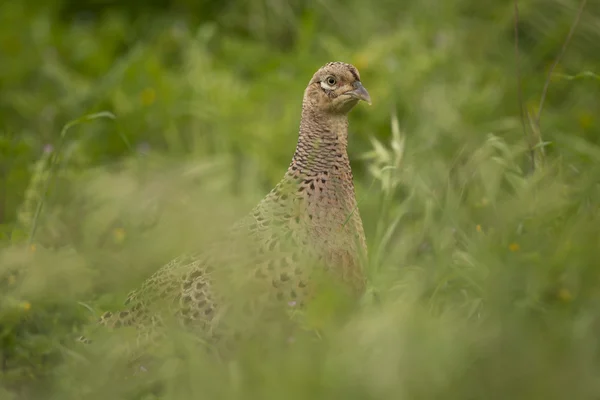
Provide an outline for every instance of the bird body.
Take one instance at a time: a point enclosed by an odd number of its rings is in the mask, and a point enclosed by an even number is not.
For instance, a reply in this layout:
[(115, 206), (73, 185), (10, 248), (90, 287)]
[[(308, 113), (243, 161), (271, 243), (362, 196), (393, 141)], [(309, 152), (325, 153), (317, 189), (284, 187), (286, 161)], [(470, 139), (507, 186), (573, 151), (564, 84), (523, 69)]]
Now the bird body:
[(283, 302), (300, 306), (312, 296), (314, 289), (312, 272), (319, 268), (329, 273), (353, 293), (359, 295), (364, 291), (365, 281), (362, 263), (367, 250), (362, 223), (357, 207), (350, 164), (347, 152), (348, 132), (348, 113), (361, 99), (370, 103), (369, 95), (362, 85), (356, 68), (349, 64), (334, 61), (315, 72), (304, 94), (298, 143), (292, 160), (283, 178), (249, 214), (236, 223), (226, 235), (201, 254), (179, 257), (157, 271), (141, 287), (128, 296), (125, 310), (117, 313), (105, 313), (99, 322), (107, 327), (136, 326), (144, 333), (146, 327), (160, 324), (162, 314), (154, 306), (160, 300), (167, 308), (167, 315), (173, 316), (184, 325), (196, 327), (204, 332), (215, 331), (214, 327), (232, 308), (236, 296), (246, 311), (262, 301)]

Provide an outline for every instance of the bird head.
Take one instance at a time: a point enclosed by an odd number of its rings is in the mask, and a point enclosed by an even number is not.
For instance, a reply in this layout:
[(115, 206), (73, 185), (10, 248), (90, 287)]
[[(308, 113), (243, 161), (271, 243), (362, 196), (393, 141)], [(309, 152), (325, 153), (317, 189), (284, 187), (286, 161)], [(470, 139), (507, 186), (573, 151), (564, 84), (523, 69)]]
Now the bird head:
[(358, 70), (352, 65), (341, 62), (330, 62), (318, 70), (312, 78), (305, 92), (305, 102), (309, 102), (312, 106), (327, 113), (338, 114), (346, 114), (361, 100), (371, 104), (371, 100), (369, 94), (360, 81), (360, 76)]

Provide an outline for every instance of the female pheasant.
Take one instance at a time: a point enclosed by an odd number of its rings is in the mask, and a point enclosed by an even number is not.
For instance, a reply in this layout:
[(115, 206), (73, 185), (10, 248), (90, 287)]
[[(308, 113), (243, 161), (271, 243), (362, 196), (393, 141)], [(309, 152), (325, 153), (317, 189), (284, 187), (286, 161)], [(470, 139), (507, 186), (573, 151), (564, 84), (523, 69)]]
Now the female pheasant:
[(242, 299), (243, 313), (247, 314), (264, 300), (301, 305), (310, 297), (314, 287), (313, 272), (326, 271), (356, 294), (363, 293), (365, 281), (361, 263), (367, 253), (362, 223), (357, 207), (351, 169), (347, 152), (348, 128), (348, 113), (361, 99), (370, 104), (370, 96), (361, 83), (359, 73), (354, 66), (341, 62), (331, 62), (319, 69), (311, 79), (304, 93), (298, 143), (292, 161), (283, 178), (265, 198), (223, 238), (202, 254), (179, 257), (157, 271), (141, 287), (128, 296), (125, 310), (117, 313), (108, 312), (101, 317), (100, 324), (110, 327), (134, 326), (147, 335), (167, 317), (204, 332), (215, 332), (223, 316), (235, 310), (235, 299)]

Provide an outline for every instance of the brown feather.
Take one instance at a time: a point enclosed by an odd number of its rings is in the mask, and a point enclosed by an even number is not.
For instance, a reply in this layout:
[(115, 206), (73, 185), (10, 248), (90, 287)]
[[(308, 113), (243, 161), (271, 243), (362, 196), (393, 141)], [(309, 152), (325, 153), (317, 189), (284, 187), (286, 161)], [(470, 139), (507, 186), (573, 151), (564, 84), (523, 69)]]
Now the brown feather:
[[(360, 80), (358, 71), (352, 65), (334, 61), (325, 65), (314, 74), (304, 93), (298, 143), (290, 165), (282, 180), (249, 214), (235, 225), (228, 234), (203, 254), (179, 257), (156, 272), (141, 287), (128, 296), (125, 311), (105, 314), (99, 322), (107, 327), (136, 326), (143, 338), (160, 323), (163, 310), (155, 307), (159, 300), (167, 304), (168, 315), (173, 316), (184, 325), (193, 326), (203, 332), (218, 332), (215, 326), (225, 312), (233, 310), (234, 296), (248, 295), (242, 302), (245, 308), (259, 308), (262, 301), (273, 300), (301, 305), (310, 299), (314, 289), (311, 278), (315, 266), (321, 266), (358, 296), (364, 291), (365, 283), (362, 262), (367, 251), (362, 222), (357, 208), (350, 164), (347, 152), (348, 132), (348, 113), (359, 101), (348, 94)], [(327, 85), (328, 78), (335, 80), (335, 86)]]

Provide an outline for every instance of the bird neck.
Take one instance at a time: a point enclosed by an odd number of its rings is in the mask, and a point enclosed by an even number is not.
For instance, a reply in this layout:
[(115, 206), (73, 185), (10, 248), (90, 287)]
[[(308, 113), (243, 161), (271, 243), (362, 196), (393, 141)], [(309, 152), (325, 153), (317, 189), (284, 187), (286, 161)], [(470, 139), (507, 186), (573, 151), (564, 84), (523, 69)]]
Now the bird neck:
[(347, 171), (350, 167), (347, 151), (348, 125), (348, 118), (346, 114), (332, 114), (319, 112), (307, 107), (303, 107), (298, 144), (289, 170), (299, 171), (303, 174), (310, 175), (325, 172), (336, 175)]

